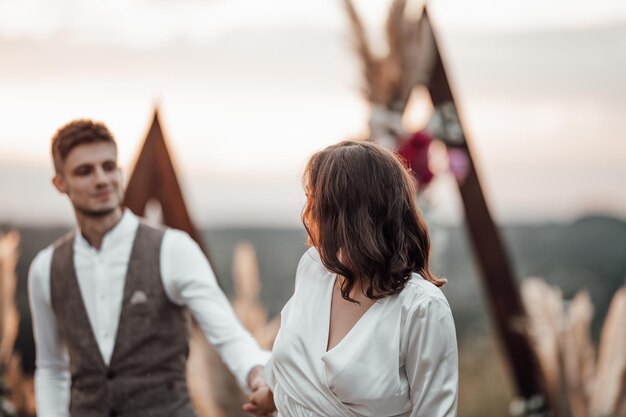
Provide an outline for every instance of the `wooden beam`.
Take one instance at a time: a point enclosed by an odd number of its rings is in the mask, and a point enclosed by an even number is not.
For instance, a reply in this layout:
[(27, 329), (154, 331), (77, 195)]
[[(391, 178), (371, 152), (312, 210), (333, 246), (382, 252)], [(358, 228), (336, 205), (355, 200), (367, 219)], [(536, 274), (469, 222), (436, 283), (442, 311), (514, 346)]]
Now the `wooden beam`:
[[(459, 118), (458, 122), (461, 126), (462, 138), (454, 146), (460, 148), (466, 153), (469, 164), (467, 174), (458, 184), (463, 204), (466, 222), (475, 256), (481, 271), (490, 311), (499, 337), (512, 370), (512, 374), (520, 394), (526, 399), (541, 397), (545, 399), (541, 380), (541, 371), (528, 339), (523, 331), (526, 315), (508, 255), (497, 227), (490, 214), (472, 156), (468, 138)], [(455, 103), (435, 33), (431, 25), (437, 58), (428, 88), (434, 106), (452, 106), (458, 116), (459, 112)], [(544, 402), (543, 411), (547, 407)], [(428, 19), (427, 11), (424, 18)]]
[(151, 199), (157, 201), (161, 206), (164, 225), (184, 231), (189, 234), (191, 238), (195, 240), (207, 256), (209, 255), (196, 228), (193, 223), (187, 209), (167, 144), (160, 123), (157, 109), (155, 109), (153, 120), (138, 156), (125, 191), (124, 205), (136, 214), (141, 216), (145, 214), (146, 206)]

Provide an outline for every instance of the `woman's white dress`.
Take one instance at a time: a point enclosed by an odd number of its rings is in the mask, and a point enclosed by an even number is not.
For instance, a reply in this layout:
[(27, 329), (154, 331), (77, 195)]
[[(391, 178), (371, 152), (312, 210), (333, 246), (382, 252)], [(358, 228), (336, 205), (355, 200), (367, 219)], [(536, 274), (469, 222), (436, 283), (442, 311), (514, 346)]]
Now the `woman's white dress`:
[(451, 311), (443, 293), (434, 285), (417, 274), (413, 275), (401, 293), (378, 301), (370, 307), (349, 332), (335, 347), (326, 352), (328, 337), (332, 292), (336, 276), (324, 268), (316, 250), (312, 247), (303, 256), (298, 266), (295, 292), (281, 312), (281, 328), (275, 342), (272, 357), (266, 368), (266, 373), (280, 417), (352, 417), (356, 416), (379, 417), (396, 416), (409, 417), (452, 417), (456, 415), (458, 369), (456, 335)]

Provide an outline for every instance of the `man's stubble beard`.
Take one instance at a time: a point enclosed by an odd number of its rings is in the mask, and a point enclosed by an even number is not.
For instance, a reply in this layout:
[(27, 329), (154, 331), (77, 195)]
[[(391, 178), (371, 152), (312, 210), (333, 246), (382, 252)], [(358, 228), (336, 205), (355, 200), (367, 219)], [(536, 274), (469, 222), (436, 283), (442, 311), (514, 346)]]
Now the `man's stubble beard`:
[(83, 216), (97, 219), (106, 217), (111, 214), (115, 212), (116, 210), (121, 209), (121, 205), (117, 205), (116, 207), (98, 210), (87, 209), (76, 205), (74, 205), (74, 209)]
[(74, 209), (83, 216), (88, 217), (94, 219), (99, 219), (104, 218), (110, 215), (116, 211), (122, 209), (122, 191), (117, 195), (118, 199), (117, 203), (113, 207), (101, 209), (91, 209), (83, 207), (82, 206), (73, 204)]

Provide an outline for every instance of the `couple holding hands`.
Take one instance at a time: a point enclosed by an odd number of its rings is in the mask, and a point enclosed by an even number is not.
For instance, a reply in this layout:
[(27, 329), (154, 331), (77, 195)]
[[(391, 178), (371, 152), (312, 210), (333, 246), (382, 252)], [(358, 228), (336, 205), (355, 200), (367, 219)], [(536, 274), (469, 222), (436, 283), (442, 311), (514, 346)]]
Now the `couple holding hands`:
[(429, 272), (430, 243), (427, 229), (416, 203), (415, 185), (410, 173), (393, 153), (368, 142), (342, 142), (315, 153), (307, 163), (303, 181), (307, 198), (302, 217), (311, 247), (302, 257), (296, 271), (294, 294), (281, 311), (281, 327), (271, 353), (262, 350), (237, 319), (210, 266), (197, 244), (184, 232), (150, 226), (121, 206), (123, 191), (115, 141), (104, 124), (78, 119), (59, 129), (52, 140), (52, 155), (55, 169), (54, 186), (69, 197), (79, 227), (40, 252), (33, 261), (29, 274), (29, 293), (37, 355), (35, 385), (38, 417), (191, 417), (195, 415), (186, 384), (188, 333), (186, 311), (190, 312), (244, 389), (251, 393), (243, 409), (256, 416), (305, 417), (456, 417), (458, 367), (455, 329), (449, 305), (439, 288), (446, 282)]

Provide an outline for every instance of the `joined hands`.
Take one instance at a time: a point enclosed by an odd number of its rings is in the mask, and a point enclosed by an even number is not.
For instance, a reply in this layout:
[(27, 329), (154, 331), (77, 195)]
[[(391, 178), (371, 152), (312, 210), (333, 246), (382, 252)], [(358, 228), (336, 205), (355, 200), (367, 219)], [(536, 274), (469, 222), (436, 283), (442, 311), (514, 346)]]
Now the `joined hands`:
[(276, 409), (273, 399), (273, 393), (267, 385), (262, 375), (263, 367), (255, 367), (250, 373), (248, 380), (250, 388), (252, 392), (247, 401), (242, 407), (243, 410), (257, 417), (273, 417)]

